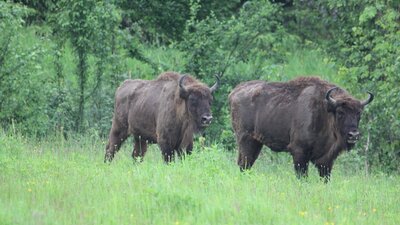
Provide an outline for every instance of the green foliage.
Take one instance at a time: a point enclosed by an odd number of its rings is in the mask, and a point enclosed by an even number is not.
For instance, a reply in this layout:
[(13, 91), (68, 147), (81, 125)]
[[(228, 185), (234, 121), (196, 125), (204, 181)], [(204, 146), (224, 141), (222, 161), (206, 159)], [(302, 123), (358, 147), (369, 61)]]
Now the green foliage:
[[(61, 1), (58, 5), (58, 13), (55, 14), (56, 17), (54, 26), (59, 36), (69, 40), (78, 60), (77, 64), (78, 88), (78, 109), (76, 113), (75, 124), (75, 130), (83, 130), (83, 126), (86, 100), (96, 93), (100, 96), (94, 100), (94, 105), (101, 108), (104, 101), (100, 101), (106, 96), (101, 96), (102, 90), (102, 80), (107, 66), (110, 61), (114, 61), (112, 56), (116, 46), (115, 42), (116, 37), (115, 35), (120, 19), (119, 13), (113, 4), (107, 2), (89, 1)], [(88, 95), (86, 92), (90, 76), (89, 71), (89, 57), (94, 55), (96, 70), (94, 85), (92, 85), (93, 90)], [(101, 120), (104, 116), (100, 115), (95, 116), (96, 120)]]
[[(46, 78), (41, 66), (43, 56), (46, 54), (46, 50), (40, 42), (33, 39), (34, 33), (34, 29), (23, 29), (24, 22), (23, 18), (31, 13), (30, 10), (22, 6), (5, 2), (0, 2), (0, 105), (0, 122), (1, 126), (7, 127), (13, 124), (20, 130), (32, 134), (37, 133), (42, 134), (46, 133), (46, 123), (47, 117), (45, 112), (46, 90), (45, 82)], [(46, 39), (44, 36), (42, 40)]]
[(48, 13), (52, 11), (55, 8), (57, 0), (15, 0), (11, 1), (19, 4), (27, 6), (33, 12), (28, 15), (24, 15), (24, 19), (28, 24), (32, 24), (37, 23), (39, 24), (44, 22), (46, 18)]
[[(198, 21), (194, 15), (188, 23), (182, 48), (190, 54), (190, 63), (188, 66), (188, 70), (193, 72), (200, 77), (205, 77), (207, 75), (225, 71), (230, 66), (240, 62), (252, 61), (260, 57), (264, 59), (278, 60), (282, 58), (282, 53), (279, 48), (282, 43), (282, 37), (285, 33), (280, 24), (281, 16), (281, 12), (277, 6), (273, 5), (267, 1), (255, 1), (247, 4), (241, 9), (239, 14), (226, 20), (220, 20), (212, 14), (204, 20)], [(196, 15), (200, 6), (195, 3), (192, 7), (192, 14)]]
[(363, 88), (376, 93), (377, 97), (375, 101), (368, 107), (366, 119), (371, 135), (371, 145), (374, 150), (368, 155), (370, 162), (391, 170), (400, 170), (400, 165), (399, 161), (400, 157), (400, 97), (399, 99), (400, 88), (398, 84), (400, 83), (400, 43), (400, 13), (393, 8), (386, 8), (378, 3), (364, 9), (359, 18), (359, 23), (352, 28), (352, 45), (343, 45), (342, 50), (344, 59), (346, 65), (342, 71), (347, 73), (344, 79), (357, 82), (357, 87), (360, 83)]
[[(192, 1), (182, 0), (169, 1), (159, 0), (148, 1), (144, 0), (128, 1), (130, 0), (121, 0), (116, 4), (123, 10), (122, 17), (123, 15), (122, 27), (129, 29), (133, 36), (139, 37), (142, 42), (158, 45), (163, 45), (172, 43), (182, 40), (183, 34), (187, 20), (190, 18), (190, 5)], [(221, 1), (204, 0), (200, 1), (195, 1), (200, 7), (198, 12), (195, 17), (199, 19), (204, 19), (212, 12), (220, 18), (226, 18), (233, 14), (238, 7), (240, 7), (241, 1), (237, 0), (231, 1)]]
[(313, 50), (306, 49), (292, 50), (286, 57), (286, 61), (283, 67), (283, 70), (281, 78), (283, 80), (287, 80), (292, 79), (300, 75), (306, 76), (311, 75), (315, 76), (319, 76), (324, 79), (340, 85), (344, 84), (337, 76), (338, 65), (322, 50), (317, 48)]
[(144, 42), (162, 44), (175, 40), (179, 40), (182, 33), (187, 16), (188, 10), (188, 1), (183, 0), (175, 1), (164, 1), (160, 0), (154, 1), (148, 1), (142, 0), (136, 1), (123, 0), (119, 1), (120, 8), (124, 9), (123, 18), (124, 26), (132, 29), (132, 33), (140, 37)]

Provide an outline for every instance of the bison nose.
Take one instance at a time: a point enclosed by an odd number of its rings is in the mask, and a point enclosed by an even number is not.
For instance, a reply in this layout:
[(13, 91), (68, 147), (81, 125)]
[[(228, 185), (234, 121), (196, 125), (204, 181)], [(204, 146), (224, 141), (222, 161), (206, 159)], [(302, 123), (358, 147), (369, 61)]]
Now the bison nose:
[(207, 125), (211, 123), (213, 117), (211, 115), (207, 114), (208, 115), (203, 115), (201, 119), (202, 124)]
[(358, 131), (350, 131), (348, 134), (347, 142), (351, 144), (355, 144), (358, 141), (360, 134)]
[(361, 134), (357, 131), (350, 131), (348, 134), (349, 137), (352, 138), (358, 138), (360, 135)]

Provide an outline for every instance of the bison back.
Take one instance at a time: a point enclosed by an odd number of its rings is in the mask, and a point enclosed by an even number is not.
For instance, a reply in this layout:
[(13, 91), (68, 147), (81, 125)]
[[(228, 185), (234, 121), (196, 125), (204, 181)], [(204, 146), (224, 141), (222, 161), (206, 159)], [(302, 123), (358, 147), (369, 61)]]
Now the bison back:
[(152, 142), (156, 142), (156, 130), (157, 124), (156, 124), (160, 103), (163, 97), (161, 94), (165, 82), (161, 82), (142, 80), (127, 80), (117, 89), (115, 100), (115, 110), (114, 117), (128, 129), (128, 133), (134, 136), (143, 138)]
[(244, 136), (249, 136), (275, 151), (281, 151), (286, 150), (290, 140), (290, 133), (293, 103), (290, 96), (285, 96), (283, 88), (275, 83), (268, 83), (264, 81), (250, 81), (239, 85), (232, 91), (229, 97), (231, 110), (232, 125), (238, 139)]

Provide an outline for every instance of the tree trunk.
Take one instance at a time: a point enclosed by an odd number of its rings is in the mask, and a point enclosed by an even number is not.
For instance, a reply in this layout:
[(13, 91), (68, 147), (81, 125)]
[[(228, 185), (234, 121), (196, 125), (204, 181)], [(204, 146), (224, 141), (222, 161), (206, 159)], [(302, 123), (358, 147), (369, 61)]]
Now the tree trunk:
[(83, 48), (82, 50), (78, 50), (78, 57), (79, 63), (78, 67), (79, 85), (79, 105), (77, 118), (75, 126), (77, 131), (82, 131), (82, 126), (84, 119), (84, 114), (85, 94), (86, 77), (87, 67), (87, 56)]
[(369, 175), (370, 167), (368, 154), (370, 142), (370, 132), (368, 131), (367, 137), (367, 141), (365, 145), (365, 173), (367, 177)]

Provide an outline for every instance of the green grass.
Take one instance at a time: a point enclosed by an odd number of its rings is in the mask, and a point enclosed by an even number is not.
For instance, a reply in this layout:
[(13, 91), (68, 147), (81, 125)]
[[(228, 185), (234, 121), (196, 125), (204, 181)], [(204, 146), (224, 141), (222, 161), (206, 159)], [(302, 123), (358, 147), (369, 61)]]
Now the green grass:
[(161, 73), (167, 71), (174, 71), (182, 73), (186, 73), (184, 64), (188, 61), (185, 58), (184, 54), (180, 51), (171, 47), (157, 47), (147, 46), (142, 53), (144, 57), (150, 60), (153, 64), (157, 65), (156, 71), (148, 64), (136, 59), (130, 58), (126, 58), (126, 63), (128, 70), (131, 74), (130, 78), (135, 79), (154, 79)]
[(235, 163), (236, 154), (223, 151), (218, 145), (203, 148), (184, 160), (178, 160), (170, 165), (165, 165), (162, 161), (160, 152), (154, 144), (149, 150), (143, 163), (134, 163), (130, 157), (131, 146), (126, 143), (111, 164), (103, 164), (103, 156), (104, 142), (95, 138), (73, 138), (66, 140), (55, 138), (43, 141), (34, 141), (17, 135), (12, 136), (0, 134), (0, 224), (400, 224), (400, 203), (399, 177), (377, 174), (366, 176), (360, 171), (347, 172), (344, 166), (339, 163), (333, 172), (333, 178), (329, 184), (325, 184), (318, 179), (316, 171), (312, 169), (308, 180), (296, 180), (287, 154), (277, 157), (272, 162), (268, 152), (263, 152), (252, 171), (245, 173), (240, 173)]
[(294, 50), (291, 54), (287, 56), (287, 61), (284, 66), (283, 69), (284, 78), (288, 80), (292, 79), (298, 76), (318, 76), (334, 83), (341, 84), (337, 76), (337, 72), (338, 66), (325, 54), (319, 50), (311, 49), (302, 49), (298, 50)]

